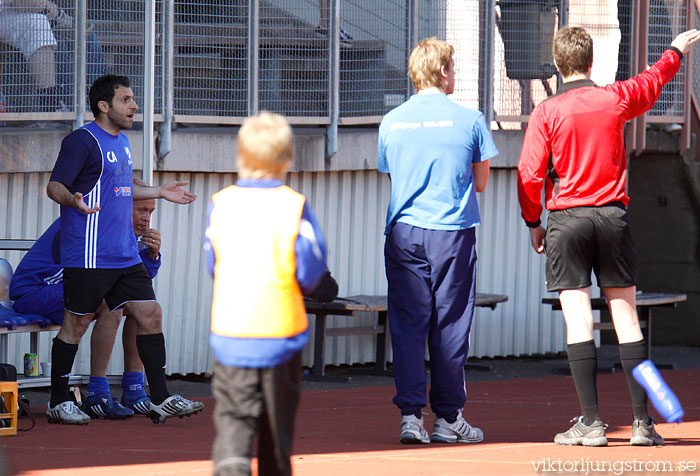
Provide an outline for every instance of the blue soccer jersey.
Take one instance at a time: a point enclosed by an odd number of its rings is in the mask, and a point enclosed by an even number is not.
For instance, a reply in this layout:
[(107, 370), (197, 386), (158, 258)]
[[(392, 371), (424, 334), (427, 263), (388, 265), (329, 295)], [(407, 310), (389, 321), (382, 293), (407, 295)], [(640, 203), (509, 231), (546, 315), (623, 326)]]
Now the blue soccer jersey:
[(103, 130), (97, 123), (93, 122), (71, 133), (64, 140), (50, 179), (62, 183), (72, 193), (79, 192), (83, 194), (83, 199), (89, 207), (101, 207), (99, 212), (87, 215), (71, 207), (61, 206), (61, 263), (62, 267), (121, 269), (136, 265), (141, 261), (133, 228), (132, 203), (133, 172), (129, 141), (125, 134), (112, 135)]

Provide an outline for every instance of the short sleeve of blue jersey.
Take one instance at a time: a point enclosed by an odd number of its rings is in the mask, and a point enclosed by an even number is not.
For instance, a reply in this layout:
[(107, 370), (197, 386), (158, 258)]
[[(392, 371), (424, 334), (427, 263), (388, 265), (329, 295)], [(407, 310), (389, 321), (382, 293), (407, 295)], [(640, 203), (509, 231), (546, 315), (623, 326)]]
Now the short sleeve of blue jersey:
[(71, 191), (87, 160), (89, 155), (89, 147), (83, 136), (88, 134), (82, 131), (75, 131), (66, 137), (62, 142), (60, 151), (51, 175), (50, 180), (62, 183)]
[(389, 169), (386, 155), (385, 151), (384, 136), (384, 124), (382, 123), (379, 128), (378, 137), (378, 143), (377, 156), (378, 164), (377, 168), (380, 173), (389, 173)]
[(472, 162), (475, 163), (487, 160), (499, 154), (498, 150), (494, 142), (489, 128), (484, 117), (480, 112), (478, 117), (474, 124), (472, 132), (475, 145), (473, 152)]

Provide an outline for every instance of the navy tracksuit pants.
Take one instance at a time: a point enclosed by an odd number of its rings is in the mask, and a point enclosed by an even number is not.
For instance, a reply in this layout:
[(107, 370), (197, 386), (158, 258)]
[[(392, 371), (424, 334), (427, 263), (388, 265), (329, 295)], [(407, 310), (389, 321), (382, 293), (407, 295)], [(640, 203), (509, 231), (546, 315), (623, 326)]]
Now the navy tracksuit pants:
[(396, 395), (393, 400), (404, 415), (418, 413), (428, 403), (427, 380), (425, 369), (425, 343), (427, 338), (430, 359), (431, 385), (429, 397), (432, 410), (439, 417), (446, 418), (461, 410), (466, 402), (464, 368), (469, 348), (469, 335), (474, 311), (476, 267), (475, 228), (453, 231), (429, 230), (397, 222), (386, 237), (385, 248), (385, 261), (388, 284), (388, 315), (392, 342)]

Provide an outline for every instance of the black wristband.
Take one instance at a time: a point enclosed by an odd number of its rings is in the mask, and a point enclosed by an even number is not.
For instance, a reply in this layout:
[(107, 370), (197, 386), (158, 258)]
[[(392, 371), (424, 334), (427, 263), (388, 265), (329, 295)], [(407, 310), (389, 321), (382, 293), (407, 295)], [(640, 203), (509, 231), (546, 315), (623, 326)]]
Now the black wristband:
[(684, 56), (682, 52), (677, 48), (674, 46), (670, 46), (670, 48), (669, 49), (675, 52), (679, 57), (679, 61), (681, 61), (682, 60)]
[(541, 225), (541, 221), (539, 218), (537, 221), (533, 222), (525, 222), (526, 226), (530, 228), (536, 228), (540, 226)]

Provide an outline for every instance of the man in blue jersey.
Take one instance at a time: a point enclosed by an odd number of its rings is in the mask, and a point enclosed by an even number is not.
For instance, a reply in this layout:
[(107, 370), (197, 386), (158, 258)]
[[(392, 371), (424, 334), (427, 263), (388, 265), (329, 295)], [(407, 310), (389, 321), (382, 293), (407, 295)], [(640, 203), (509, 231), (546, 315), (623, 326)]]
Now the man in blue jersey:
[(151, 280), (139, 255), (132, 221), (132, 200), (163, 198), (174, 203), (187, 204), (195, 200), (197, 196), (182, 189), (188, 182), (173, 182), (155, 187), (145, 187), (133, 183), (132, 158), (128, 139), (122, 130), (130, 128), (138, 108), (127, 77), (106, 75), (97, 79), (90, 88), (90, 105), (95, 121), (73, 132), (64, 139), (47, 188), (48, 197), (61, 205), (60, 253), (63, 270), (64, 322), (52, 345), (51, 400), (46, 413), (49, 423), (87, 424), (91, 418), (74, 405), (69, 395), (68, 381), (79, 343), (100, 304), (104, 299), (110, 311), (123, 308), (138, 324), (136, 343), (149, 382), (151, 397), (149, 416), (157, 423), (174, 416), (188, 416), (201, 411), (204, 405), (168, 393), (165, 377), (165, 344), (162, 329), (162, 311), (155, 298)]
[[(121, 310), (110, 312), (104, 300), (95, 314), (95, 323), (90, 342), (90, 379), (87, 390), (88, 398), (85, 407), (89, 416), (118, 420), (131, 417), (136, 413), (147, 415), (150, 411), (150, 400), (144, 388), (142, 369), (143, 365), (136, 349), (136, 321), (130, 317), (125, 320), (122, 335), (124, 351), (124, 373), (122, 377), (122, 404), (110, 396), (110, 388), (107, 379), (107, 368), (122, 314)], [(10, 297), (14, 302), (14, 310), (21, 313), (43, 315), (59, 326), (63, 323), (63, 269), (60, 256), (60, 220), (55, 220), (20, 261), (10, 283)], [(151, 278), (155, 278), (161, 265), (160, 248), (160, 232), (148, 226), (155, 207), (155, 200), (135, 200), (133, 214), (134, 230), (139, 241), (139, 255)], [(135, 184), (147, 185), (142, 180), (134, 179)]]
[[(409, 61), (409, 75), (418, 92), (384, 117), (379, 128), (378, 149), (378, 171), (391, 174), (391, 194), (386, 223), (385, 262), (388, 285), (388, 309), (393, 352), (396, 395), (393, 400), (402, 413), (400, 441), (407, 444), (437, 442), (458, 443), (474, 443), (484, 440), (482, 431), (469, 425), (461, 415), (466, 399), (464, 369), (469, 347), (469, 334), (474, 310), (476, 267), (475, 228), (480, 222), (476, 193), (485, 190), (489, 174), (489, 159), (498, 153), (482, 113), (457, 105), (446, 97), (454, 91), (455, 75), (452, 45), (432, 38), (423, 41), (412, 51)], [(425, 344), (427, 338), (431, 375), (430, 403), (436, 419), (431, 438), (424, 428), (422, 410), (428, 400), (425, 364)]]

